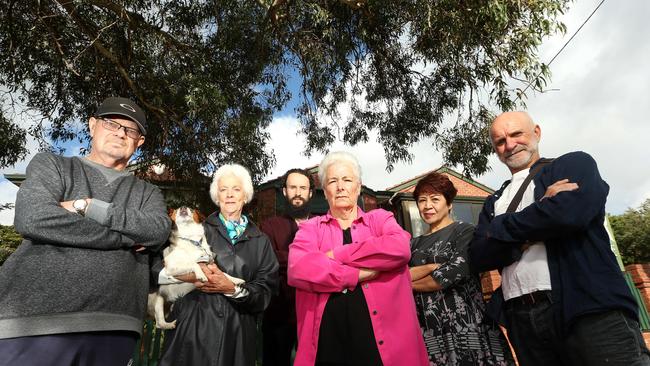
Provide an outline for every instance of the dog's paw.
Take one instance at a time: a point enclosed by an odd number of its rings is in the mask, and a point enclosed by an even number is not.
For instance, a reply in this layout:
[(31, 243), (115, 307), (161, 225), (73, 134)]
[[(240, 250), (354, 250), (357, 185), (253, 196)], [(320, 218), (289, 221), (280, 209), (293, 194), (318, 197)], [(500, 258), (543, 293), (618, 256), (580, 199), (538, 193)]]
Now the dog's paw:
[(176, 320), (175, 320), (171, 322), (156, 323), (156, 327), (160, 329), (166, 329), (164, 330), (174, 329), (176, 326)]
[(197, 280), (201, 281), (202, 282), (208, 282), (208, 279), (206, 275), (202, 272), (200, 274), (196, 274)]

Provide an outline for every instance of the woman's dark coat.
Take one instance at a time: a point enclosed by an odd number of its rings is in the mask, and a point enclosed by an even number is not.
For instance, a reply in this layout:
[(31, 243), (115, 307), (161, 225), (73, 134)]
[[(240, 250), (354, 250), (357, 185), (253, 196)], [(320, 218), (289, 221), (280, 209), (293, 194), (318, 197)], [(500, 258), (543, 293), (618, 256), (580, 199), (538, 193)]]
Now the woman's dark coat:
[(177, 319), (177, 328), (165, 333), (164, 352), (159, 365), (190, 365), (194, 366), (207, 365), (255, 366), (256, 350), (256, 321), (268, 305), (273, 292), (277, 291), (278, 281), (278, 263), (268, 238), (250, 221), (245, 231), (235, 244), (231, 244), (226, 230), (216, 212), (209, 216), (204, 224), (207, 240), (216, 256), (215, 260), (220, 269), (232, 276), (244, 279), (246, 283), (242, 287), (248, 290), (248, 295), (242, 298), (230, 298), (220, 294), (209, 294), (196, 290), (188, 294), (174, 303), (170, 319)]

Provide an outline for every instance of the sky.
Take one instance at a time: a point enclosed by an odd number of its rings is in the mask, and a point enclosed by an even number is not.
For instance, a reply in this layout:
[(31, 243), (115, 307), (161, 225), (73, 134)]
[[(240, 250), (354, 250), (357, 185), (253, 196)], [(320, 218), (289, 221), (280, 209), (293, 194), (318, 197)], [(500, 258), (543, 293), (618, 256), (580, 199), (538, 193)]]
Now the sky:
[[(580, 150), (588, 152), (597, 161), (601, 175), (610, 185), (610, 192), (606, 206), (607, 213), (620, 214), (629, 208), (636, 208), (650, 196), (650, 140), (650, 68), (647, 63), (650, 58), (650, 43), (646, 40), (650, 27), (647, 17), (650, 12), (650, 1), (644, 0), (609, 1), (605, 2), (551, 65), (552, 77), (545, 93), (528, 93), (527, 110), (541, 129), (540, 154), (545, 157), (556, 157), (570, 151)], [(385, 169), (386, 163), (382, 146), (372, 136), (368, 143), (350, 147), (337, 140), (329, 151), (346, 150), (356, 155), (362, 167), (362, 182), (371, 189), (382, 190), (417, 175), (440, 167), (443, 163), (441, 154), (435, 150), (431, 140), (424, 140), (410, 149), (414, 156), (413, 163), (398, 163), (390, 174)], [(295, 167), (310, 167), (318, 164), (324, 155), (317, 153), (308, 158), (301, 154), (306, 139), (298, 134), (299, 125), (296, 116), (286, 110), (275, 117), (268, 130), (271, 135), (270, 147), (274, 150), (277, 163), (264, 180), (282, 175), (287, 169)], [(561, 19), (567, 26), (567, 34), (546, 39), (540, 48), (540, 60), (549, 62), (598, 5), (601, 0), (576, 0)], [(489, 160), (491, 171), (474, 179), (496, 190), (510, 175), (509, 170), (492, 154)], [(14, 202), (17, 188), (0, 177), (0, 202)], [(0, 173), (24, 173), (27, 164), (37, 149), (35, 142), (29, 142), (28, 147), (32, 152), (25, 161), (4, 170)], [(0, 211), (0, 224), (9, 225), (13, 222), (13, 211)]]

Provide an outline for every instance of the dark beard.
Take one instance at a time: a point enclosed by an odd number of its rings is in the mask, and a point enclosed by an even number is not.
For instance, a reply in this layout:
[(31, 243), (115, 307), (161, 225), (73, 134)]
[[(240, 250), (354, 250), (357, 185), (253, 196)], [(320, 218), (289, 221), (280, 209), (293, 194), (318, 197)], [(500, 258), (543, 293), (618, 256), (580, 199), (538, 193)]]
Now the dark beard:
[(289, 216), (294, 219), (305, 219), (309, 217), (310, 213), (310, 200), (304, 200), (302, 205), (298, 207), (294, 206), (291, 202), (287, 200), (286, 203), (287, 204), (286, 213)]

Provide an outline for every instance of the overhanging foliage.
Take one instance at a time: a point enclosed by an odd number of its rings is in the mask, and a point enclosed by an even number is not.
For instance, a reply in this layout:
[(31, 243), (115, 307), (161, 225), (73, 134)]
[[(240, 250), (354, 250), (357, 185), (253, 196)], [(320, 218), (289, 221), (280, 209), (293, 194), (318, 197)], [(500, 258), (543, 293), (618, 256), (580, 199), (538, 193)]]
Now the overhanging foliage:
[[(353, 144), (368, 140), (372, 130), (377, 132), (389, 165), (412, 158), (407, 148), (424, 137), (432, 137), (449, 165), (461, 164), (468, 174), (484, 173), (490, 148), (486, 131), (491, 115), (485, 105), (492, 102), (502, 110), (512, 109), (527, 83), (538, 89), (544, 87), (549, 71), (537, 58), (536, 50), (544, 37), (565, 29), (556, 19), (566, 9), (567, 0), (522, 1), (518, 0), (465, 1), (449, 0), (374, 1), (238, 0), (87, 0), (4, 0), (0, 6), (0, 89), (4, 91), (2, 116), (16, 125), (19, 104), (44, 116), (28, 128), (31, 135), (56, 144), (73, 139), (86, 140), (85, 122), (102, 99), (114, 94), (133, 98), (145, 108), (152, 123), (140, 159), (168, 165), (179, 179), (190, 180), (232, 160), (249, 167), (257, 180), (274, 165), (273, 153), (267, 150), (268, 135), (265, 131), (275, 113), (293, 97), (297, 99), (296, 111), (307, 139), (306, 152), (325, 151), (339, 132), (346, 143)], [(20, 149), (0, 151), (3, 166), (21, 157)], [(298, 75), (299, 95), (291, 96), (290, 75)], [(443, 127), (444, 117), (458, 116), (456, 125)], [(349, 103), (350, 113), (338, 114), (342, 104)], [(508, 86), (521, 79), (521, 88)]]

